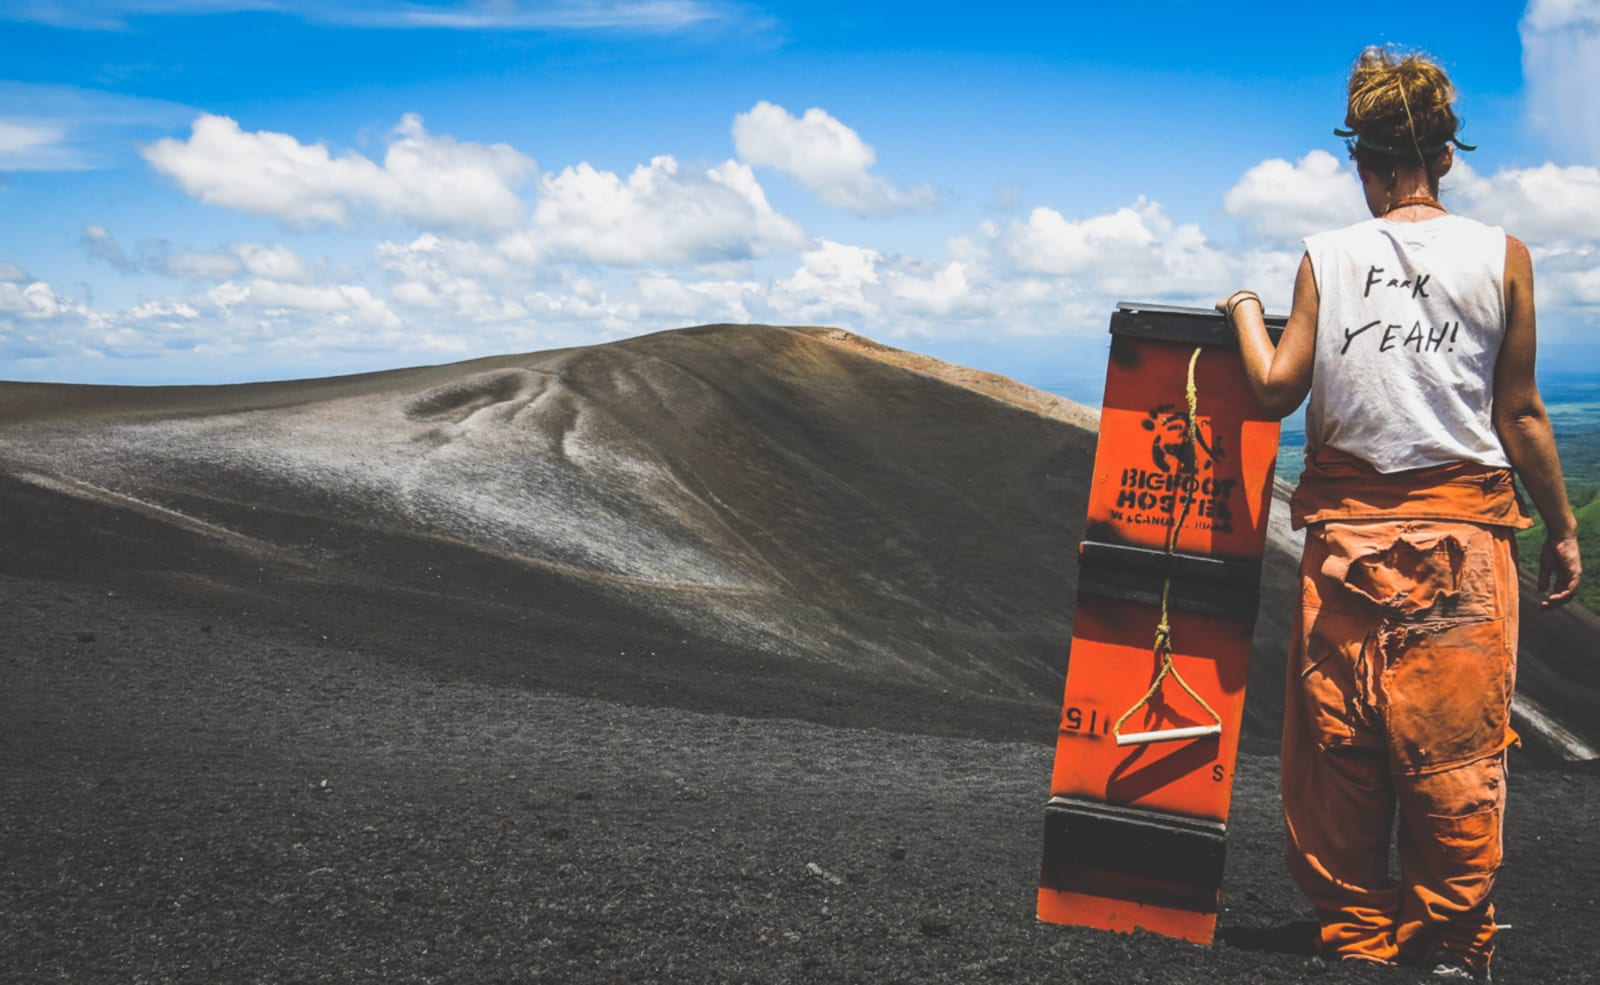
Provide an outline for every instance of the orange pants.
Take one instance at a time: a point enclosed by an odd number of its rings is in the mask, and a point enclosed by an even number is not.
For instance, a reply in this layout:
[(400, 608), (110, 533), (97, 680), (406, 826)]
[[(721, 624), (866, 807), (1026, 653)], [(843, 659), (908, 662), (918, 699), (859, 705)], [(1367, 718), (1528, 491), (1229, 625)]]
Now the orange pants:
[[(1490, 894), (1501, 859), (1502, 816), (1505, 802), (1505, 749), (1516, 740), (1509, 718), (1515, 671), (1517, 582), (1512, 529), (1448, 520), (1343, 520), (1309, 524), (1301, 570), (1302, 600), (1290, 653), (1282, 755), (1282, 789), (1289, 869), (1318, 912), (1323, 954), (1385, 962), (1420, 960), (1441, 948), (1480, 971), (1490, 963), (1495, 923)], [(1399, 879), (1389, 873), (1390, 839), (1398, 813)]]

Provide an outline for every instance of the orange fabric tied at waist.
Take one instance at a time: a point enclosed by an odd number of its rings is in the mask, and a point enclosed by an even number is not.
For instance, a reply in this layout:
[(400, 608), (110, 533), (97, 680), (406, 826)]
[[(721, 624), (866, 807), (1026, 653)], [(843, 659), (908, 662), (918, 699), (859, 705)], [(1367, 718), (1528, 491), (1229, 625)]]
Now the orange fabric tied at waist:
[(1308, 454), (1299, 484), (1290, 499), (1292, 525), (1297, 529), (1311, 523), (1340, 519), (1430, 519), (1467, 521), (1483, 525), (1525, 529), (1534, 523), (1517, 491), (1511, 470), (1474, 463), (1459, 463), (1393, 473), (1380, 473), (1365, 461), (1342, 451), (1324, 447)]

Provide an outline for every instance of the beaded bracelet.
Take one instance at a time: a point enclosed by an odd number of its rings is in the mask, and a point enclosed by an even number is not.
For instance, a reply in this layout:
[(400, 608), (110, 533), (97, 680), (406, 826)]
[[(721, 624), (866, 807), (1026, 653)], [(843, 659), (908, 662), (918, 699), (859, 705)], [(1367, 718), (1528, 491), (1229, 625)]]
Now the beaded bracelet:
[(1247, 290), (1239, 290), (1229, 297), (1225, 307), (1225, 314), (1229, 322), (1232, 323), (1234, 312), (1237, 306), (1247, 300), (1253, 300), (1262, 307), (1264, 315), (1264, 304), (1255, 292)]

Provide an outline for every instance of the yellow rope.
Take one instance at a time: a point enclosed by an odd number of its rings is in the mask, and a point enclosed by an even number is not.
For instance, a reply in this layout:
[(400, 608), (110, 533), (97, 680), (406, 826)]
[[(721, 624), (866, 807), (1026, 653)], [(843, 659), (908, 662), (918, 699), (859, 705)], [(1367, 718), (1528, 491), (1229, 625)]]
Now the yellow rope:
[[(1156, 629), (1153, 652), (1161, 661), (1161, 669), (1144, 695), (1116, 721), (1112, 731), (1113, 737), (1120, 739), (1123, 724), (1154, 697), (1166, 677), (1171, 676), (1211, 717), (1219, 727), (1223, 724), (1221, 718), (1212, 708), (1184, 679), (1173, 665), (1169, 611), (1171, 579), (1170, 573), (1163, 582), (1160, 619)], [(1187, 416), (1186, 438), (1195, 472), (1198, 477), (1199, 455), (1196, 436), (1198, 403), (1195, 368), (1203, 347), (1196, 347), (1188, 363), (1186, 386)], [(1174, 554), (1180, 528), (1187, 518), (1194, 496), (1179, 488), (1182, 509), (1169, 531), (1166, 548), (1168, 557)]]

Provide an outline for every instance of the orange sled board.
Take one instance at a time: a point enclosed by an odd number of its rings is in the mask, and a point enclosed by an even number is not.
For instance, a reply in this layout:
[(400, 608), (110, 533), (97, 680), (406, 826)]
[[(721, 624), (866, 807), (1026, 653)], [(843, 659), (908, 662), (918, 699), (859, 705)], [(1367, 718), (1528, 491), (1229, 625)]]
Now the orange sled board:
[[(1084, 542), (1080, 545), (1078, 597), (1046, 820), (1037, 914), (1044, 921), (1122, 931), (1139, 928), (1204, 944), (1212, 942), (1224, 860), (1228, 814), (1278, 440), (1278, 422), (1265, 418), (1247, 385), (1231, 329), (1216, 311), (1124, 303), (1111, 317), (1112, 340)], [(1269, 329), (1281, 333), (1282, 318), (1271, 318)]]

